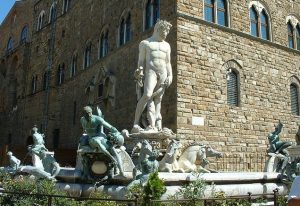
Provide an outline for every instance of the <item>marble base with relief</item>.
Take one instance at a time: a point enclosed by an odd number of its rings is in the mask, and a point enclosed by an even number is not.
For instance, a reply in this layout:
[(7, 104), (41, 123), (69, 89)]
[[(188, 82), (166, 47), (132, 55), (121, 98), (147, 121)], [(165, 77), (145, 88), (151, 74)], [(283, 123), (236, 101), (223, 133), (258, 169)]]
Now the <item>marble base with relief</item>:
[[(216, 192), (221, 191), (225, 192), (225, 196), (234, 196), (247, 195), (250, 191), (253, 195), (257, 194), (262, 195), (272, 194), (274, 189), (279, 188), (279, 195), (285, 195), (288, 193), (288, 189), (286, 185), (280, 181), (282, 176), (278, 173), (272, 173), (256, 172), (242, 173), (232, 172), (230, 173), (203, 173), (200, 178), (208, 184), (207, 189), (205, 192), (205, 197), (212, 197), (212, 191)], [(96, 189), (106, 193), (114, 198), (121, 199), (125, 199), (126, 187), (132, 179), (132, 173), (126, 171), (125, 174), (126, 178), (114, 177), (111, 184), (107, 185), (102, 185), (95, 188), (95, 186), (91, 184), (84, 184), (76, 183), (76, 178), (80, 178), (80, 176), (76, 174), (75, 169), (63, 168), (57, 177), (65, 182), (56, 183), (57, 188), (65, 190), (71, 195), (87, 197), (90, 193)], [(159, 175), (161, 179), (163, 179), (167, 188), (167, 192), (163, 195), (162, 199), (167, 199), (168, 196), (176, 193), (183, 185), (196, 180), (196, 177), (189, 173), (166, 173), (160, 172)]]

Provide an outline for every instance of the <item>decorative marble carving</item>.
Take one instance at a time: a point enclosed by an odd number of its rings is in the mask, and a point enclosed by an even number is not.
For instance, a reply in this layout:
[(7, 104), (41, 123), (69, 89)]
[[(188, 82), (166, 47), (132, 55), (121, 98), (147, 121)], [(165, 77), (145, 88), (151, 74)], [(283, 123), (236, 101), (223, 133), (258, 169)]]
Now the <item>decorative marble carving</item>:
[(292, 15), (288, 15), (286, 18), (286, 23), (288, 23), (290, 21), (293, 27), (293, 28), (297, 28), (296, 27), (299, 22), (299, 21), (296, 17)]
[(263, 5), (258, 1), (251, 1), (249, 5), (249, 7), (250, 9), (253, 5), (258, 12), (260, 14), (263, 9), (265, 9)]

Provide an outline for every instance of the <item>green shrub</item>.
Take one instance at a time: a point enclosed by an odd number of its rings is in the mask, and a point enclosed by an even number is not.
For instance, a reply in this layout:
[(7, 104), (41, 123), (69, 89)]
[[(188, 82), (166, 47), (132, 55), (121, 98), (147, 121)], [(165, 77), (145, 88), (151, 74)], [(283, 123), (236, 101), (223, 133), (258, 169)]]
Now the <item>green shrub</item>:
[[(49, 199), (45, 196), (25, 195), (28, 194), (32, 194), (55, 195), (60, 195), (64, 196), (68, 195), (65, 192), (59, 191), (55, 189), (55, 183), (51, 181), (47, 180), (35, 180), (27, 176), (20, 176), (14, 179), (10, 178), (4, 180), (2, 184), (4, 190), (8, 192), (25, 193), (23, 194), (4, 194), (2, 200), (1, 205), (6, 206), (24, 206), (43, 205), (47, 205)], [(60, 206), (73, 206), (77, 205), (75, 200), (71, 199), (63, 198), (53, 198), (53, 205)]]
[[(118, 206), (118, 204), (116, 202), (112, 201), (98, 201), (89, 200), (82, 202), (82, 206)], [(89, 197), (92, 198), (106, 199), (110, 199), (111, 197), (108, 195), (102, 192), (96, 191), (95, 191), (91, 193)]]
[(159, 172), (154, 172), (149, 175), (149, 178), (144, 188), (144, 202), (149, 202), (149, 200), (159, 200), (164, 193), (166, 192), (166, 188), (163, 181), (159, 178), (158, 173)]

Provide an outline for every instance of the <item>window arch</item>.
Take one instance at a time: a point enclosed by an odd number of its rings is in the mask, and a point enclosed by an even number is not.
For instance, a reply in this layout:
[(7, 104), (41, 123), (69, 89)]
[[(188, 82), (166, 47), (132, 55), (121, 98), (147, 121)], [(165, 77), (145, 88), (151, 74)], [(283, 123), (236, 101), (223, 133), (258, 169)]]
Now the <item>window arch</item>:
[(91, 65), (91, 57), (92, 47), (92, 43), (90, 42), (86, 44), (84, 55), (84, 62), (83, 67), (84, 69), (87, 68)]
[(270, 17), (268, 11), (264, 5), (261, 2), (257, 1), (251, 1), (249, 5), (250, 21), (250, 33), (252, 36), (259, 37), (266, 40), (271, 40), (271, 24)]
[(63, 14), (67, 12), (69, 10), (70, 6), (70, 0), (63, 0), (63, 8), (62, 12)]
[(289, 48), (294, 48), (294, 29), (290, 21), (289, 21), (287, 25), (288, 33), (288, 42)]
[(10, 37), (7, 43), (6, 52), (9, 53), (13, 50), (13, 41), (12, 37)]
[(21, 36), (20, 41), (21, 44), (27, 42), (28, 40), (28, 26), (24, 26), (21, 32)]
[(251, 35), (254, 36), (258, 37), (259, 36), (258, 29), (258, 15), (256, 10), (253, 5), (250, 10), (251, 27)]
[(71, 67), (71, 77), (74, 77), (76, 75), (77, 67), (77, 54), (75, 54), (77, 53), (73, 54), (72, 58)]
[(119, 46), (123, 45), (124, 44), (129, 41), (130, 41), (131, 37), (131, 14), (129, 13), (128, 12), (127, 16), (125, 16), (121, 18), (121, 22), (119, 28)]
[(290, 90), (291, 106), (291, 111), (293, 115), (295, 115), (299, 116), (299, 89), (297, 84), (293, 83), (291, 83), (290, 86)]
[(101, 35), (100, 41), (99, 44), (100, 44), (99, 47), (99, 57), (101, 58), (105, 57), (108, 53), (109, 49), (109, 42), (108, 37), (109, 33), (108, 30), (104, 30)]
[(36, 30), (39, 31), (43, 26), (45, 14), (45, 11), (41, 11), (39, 16), (38, 19), (37, 26)]
[(60, 64), (57, 71), (57, 85), (62, 85), (64, 82), (64, 71), (65, 67), (64, 62), (61, 66)]
[(55, 21), (56, 19), (56, 3), (53, 3), (50, 9), (49, 18), (49, 23), (51, 23)]
[(160, 17), (160, 0), (148, 0), (146, 1), (145, 12), (145, 30), (146, 30), (154, 26), (157, 21)]

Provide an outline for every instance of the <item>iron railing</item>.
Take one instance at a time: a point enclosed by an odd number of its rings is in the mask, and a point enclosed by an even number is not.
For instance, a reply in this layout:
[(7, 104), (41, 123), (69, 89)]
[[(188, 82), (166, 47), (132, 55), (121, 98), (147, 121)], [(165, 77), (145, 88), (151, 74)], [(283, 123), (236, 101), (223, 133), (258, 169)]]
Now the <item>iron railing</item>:
[[(228, 205), (228, 206), (233, 205), (237, 205), (232, 203), (243, 200), (245, 206), (251, 205), (252, 203), (257, 202), (258, 199), (267, 199), (274, 202), (274, 206), (279, 206), (279, 198), (282, 198), (284, 196), (280, 196), (278, 192), (280, 190), (276, 189), (272, 191), (274, 193), (266, 194), (254, 195), (250, 193), (247, 195), (216, 198), (187, 199), (181, 199), (159, 200), (150, 200), (146, 205), (145, 203), (142, 205), (153, 206), (205, 206)], [(0, 190), (0, 205), (3, 205), (3, 198), (8, 196), (9, 197), (15, 196), (20, 197), (35, 197), (47, 199), (46, 203), (43, 205), (35, 204), (35, 206), (55, 206), (56, 204), (54, 203), (56, 198), (65, 199), (71, 199), (76, 201), (78, 206), (80, 206), (82, 202), (88, 201), (105, 205), (108, 203), (113, 203), (114, 205), (125, 206), (138, 206), (143, 204), (139, 200), (139, 196), (134, 199), (110, 199), (100, 198), (78, 197), (74, 197), (58, 195), (37, 194), (33, 194), (20, 192), (11, 192)]]

